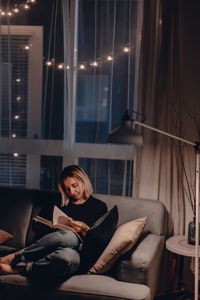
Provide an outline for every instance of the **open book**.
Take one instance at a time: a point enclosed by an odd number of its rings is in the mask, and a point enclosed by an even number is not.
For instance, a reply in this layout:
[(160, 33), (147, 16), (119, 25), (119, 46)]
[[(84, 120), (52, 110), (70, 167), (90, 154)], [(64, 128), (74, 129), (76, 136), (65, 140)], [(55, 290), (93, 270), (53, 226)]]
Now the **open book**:
[(78, 237), (82, 242), (82, 239), (80, 235), (76, 231), (69, 221), (70, 220), (72, 220), (72, 218), (71, 218), (56, 206), (54, 206), (53, 210), (53, 214), (52, 221), (50, 220), (48, 220), (40, 216), (37, 216), (32, 219), (36, 222), (39, 222), (48, 226), (51, 228), (67, 229), (73, 231)]

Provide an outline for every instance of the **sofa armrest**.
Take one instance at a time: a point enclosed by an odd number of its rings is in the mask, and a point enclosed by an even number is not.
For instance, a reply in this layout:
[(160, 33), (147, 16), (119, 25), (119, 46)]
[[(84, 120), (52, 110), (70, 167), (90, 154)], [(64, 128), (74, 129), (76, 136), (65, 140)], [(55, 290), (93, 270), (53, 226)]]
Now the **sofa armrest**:
[(118, 280), (135, 283), (145, 284), (150, 287), (151, 292), (152, 300), (155, 295), (158, 286), (160, 267), (163, 250), (164, 244), (164, 236), (160, 236), (153, 234), (148, 234), (137, 246), (132, 253), (122, 258), (117, 267), (117, 271), (116, 275)]

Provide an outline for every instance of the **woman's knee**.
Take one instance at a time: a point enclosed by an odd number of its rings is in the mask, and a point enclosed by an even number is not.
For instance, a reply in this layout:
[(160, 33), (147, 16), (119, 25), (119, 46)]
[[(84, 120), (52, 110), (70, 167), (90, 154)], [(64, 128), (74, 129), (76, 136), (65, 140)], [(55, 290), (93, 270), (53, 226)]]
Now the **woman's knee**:
[(80, 262), (80, 257), (78, 253), (78, 252), (73, 249), (69, 248), (65, 248), (63, 249), (59, 249), (57, 250), (53, 253), (49, 255), (50, 260), (51, 259), (53, 270), (58, 274), (62, 276), (73, 275), (77, 270), (79, 266)]

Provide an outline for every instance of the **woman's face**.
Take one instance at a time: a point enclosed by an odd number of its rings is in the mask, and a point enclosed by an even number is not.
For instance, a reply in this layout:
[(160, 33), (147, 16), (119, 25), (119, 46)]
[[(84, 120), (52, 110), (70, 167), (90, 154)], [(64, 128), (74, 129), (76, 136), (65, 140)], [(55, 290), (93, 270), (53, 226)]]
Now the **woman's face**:
[(67, 177), (67, 178), (63, 180), (63, 187), (65, 192), (70, 199), (71, 200), (74, 202), (78, 201), (83, 199), (84, 187), (83, 183), (75, 177)]

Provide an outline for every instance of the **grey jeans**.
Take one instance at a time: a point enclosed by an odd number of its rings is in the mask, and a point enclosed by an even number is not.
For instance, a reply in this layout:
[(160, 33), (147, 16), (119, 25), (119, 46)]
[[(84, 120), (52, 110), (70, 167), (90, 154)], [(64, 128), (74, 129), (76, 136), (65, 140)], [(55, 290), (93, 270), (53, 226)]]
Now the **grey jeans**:
[(72, 275), (76, 272), (78, 268), (80, 263), (80, 259), (79, 252), (81, 248), (82, 244), (80, 244), (78, 237), (72, 231), (68, 230), (59, 229), (46, 235), (35, 242), (29, 246), (25, 248), (20, 252), (21, 260), (26, 263), (26, 273), (35, 276), (58, 278), (64, 278)]

